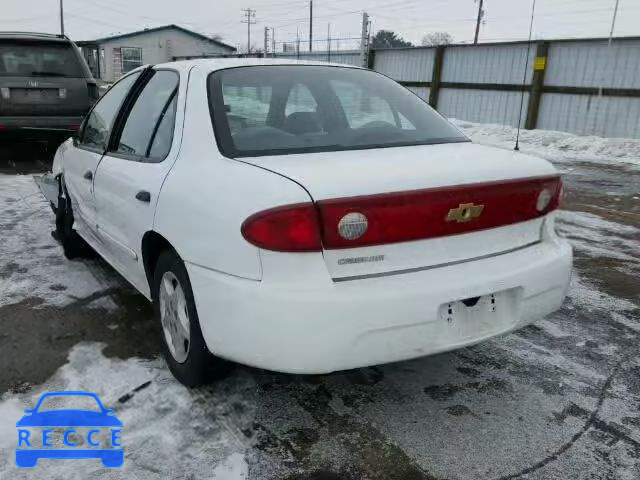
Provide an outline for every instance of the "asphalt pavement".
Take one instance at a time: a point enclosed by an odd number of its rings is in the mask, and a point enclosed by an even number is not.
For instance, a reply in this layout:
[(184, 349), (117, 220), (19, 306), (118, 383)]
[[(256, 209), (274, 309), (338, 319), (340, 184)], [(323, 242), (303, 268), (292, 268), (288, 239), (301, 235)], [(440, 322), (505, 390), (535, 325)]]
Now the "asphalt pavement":
[[(175, 383), (158, 357), (158, 330), (148, 303), (99, 258), (68, 261), (50, 235), (53, 217), (29, 176), (44, 169), (49, 160), (39, 148), (0, 148), (0, 390), (1, 444), (0, 478), (28, 478), (13, 463), (15, 420), (11, 415), (51, 388), (93, 389), (124, 420), (125, 470), (133, 478), (200, 478), (316, 480), (529, 479), (640, 479), (640, 174), (634, 166), (564, 160), (562, 165), (567, 193), (559, 227), (575, 246), (575, 270), (568, 298), (559, 312), (529, 327), (470, 348), (411, 361), (320, 376), (285, 375), (238, 366), (228, 380), (190, 391)], [(117, 478), (122, 472), (105, 470), (90, 461), (66, 467), (60, 460), (42, 460), (37, 468), (43, 474), (73, 477), (95, 474), (103, 478)]]

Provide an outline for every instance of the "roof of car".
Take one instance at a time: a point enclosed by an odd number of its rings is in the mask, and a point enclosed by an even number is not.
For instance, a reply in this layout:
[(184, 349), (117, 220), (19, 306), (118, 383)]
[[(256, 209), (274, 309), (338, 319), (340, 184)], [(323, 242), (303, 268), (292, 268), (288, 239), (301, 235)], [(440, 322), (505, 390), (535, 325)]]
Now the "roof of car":
[(69, 38), (65, 36), (53, 34), (46, 33), (32, 32), (10, 31), (0, 31), (0, 40), (10, 39), (11, 40), (40, 40), (50, 42), (70, 42)]
[(209, 71), (213, 71), (237, 67), (250, 66), (285, 65), (303, 65), (360, 68), (352, 65), (333, 63), (318, 61), (310, 61), (262, 58), (208, 58), (204, 59), (199, 59), (185, 60), (156, 65), (155, 68), (171, 67), (183, 70), (189, 70), (194, 67), (199, 67)]

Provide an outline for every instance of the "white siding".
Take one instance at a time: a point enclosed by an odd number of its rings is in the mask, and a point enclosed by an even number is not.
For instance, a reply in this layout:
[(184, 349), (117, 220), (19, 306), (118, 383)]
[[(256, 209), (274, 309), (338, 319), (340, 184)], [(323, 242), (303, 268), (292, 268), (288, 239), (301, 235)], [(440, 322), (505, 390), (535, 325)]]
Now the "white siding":
[[(454, 46), (446, 48), (441, 81), (446, 82), (518, 84), (523, 82), (527, 49), (527, 44), (516, 44), (512, 45), (462, 46)], [(533, 69), (533, 60), (535, 56), (535, 45), (532, 45), (529, 52), (529, 61), (527, 69), (527, 84), (531, 81)]]
[(105, 48), (105, 70), (102, 74), (102, 79), (106, 81), (115, 81), (119, 76), (118, 68), (114, 68), (114, 49), (125, 47), (142, 48), (142, 64), (155, 64), (171, 61), (173, 57), (213, 55), (223, 53), (233, 53), (229, 49), (206, 40), (195, 37), (179, 30), (171, 29), (143, 32), (123, 38), (105, 41), (100, 44), (100, 48)]
[(418, 49), (376, 50), (375, 55), (375, 70), (388, 76), (397, 81), (420, 81), (427, 82), (431, 81), (435, 54), (435, 48), (420, 48)]
[(545, 83), (547, 85), (564, 86), (618, 88), (640, 88), (640, 40), (627, 40), (623, 41), (613, 41), (610, 50), (607, 41), (589, 42), (568, 42), (552, 43), (549, 50)]
[(276, 54), (277, 58), (292, 60), (303, 60), (324, 62), (329, 61), (333, 63), (343, 64), (357, 66), (361, 66), (361, 55), (359, 51), (339, 51), (329, 53), (325, 51), (323, 52), (300, 52), (300, 56), (295, 53), (280, 53)]
[[(447, 117), (476, 122), (517, 126), (521, 97), (521, 92), (492, 91), (465, 89), (454, 89), (446, 88), (440, 90), (438, 105), (438, 111)], [(523, 126), (528, 100), (528, 94), (525, 93), (522, 120)]]
[(640, 98), (610, 97), (609, 96), (556, 94), (547, 93), (542, 96), (537, 127), (541, 129), (565, 131), (582, 135), (592, 135), (610, 137), (640, 138)]

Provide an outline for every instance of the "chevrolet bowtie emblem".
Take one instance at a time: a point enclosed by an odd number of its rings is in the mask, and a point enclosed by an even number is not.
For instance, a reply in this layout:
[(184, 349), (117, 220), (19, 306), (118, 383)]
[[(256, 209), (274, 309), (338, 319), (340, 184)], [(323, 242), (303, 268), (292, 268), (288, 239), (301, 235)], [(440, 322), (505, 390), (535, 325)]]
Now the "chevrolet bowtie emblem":
[(459, 223), (469, 222), (474, 219), (479, 217), (482, 213), (485, 205), (475, 205), (472, 203), (464, 203), (466, 204), (461, 204), (456, 208), (450, 209), (447, 215), (446, 220), (448, 222), (455, 221)]

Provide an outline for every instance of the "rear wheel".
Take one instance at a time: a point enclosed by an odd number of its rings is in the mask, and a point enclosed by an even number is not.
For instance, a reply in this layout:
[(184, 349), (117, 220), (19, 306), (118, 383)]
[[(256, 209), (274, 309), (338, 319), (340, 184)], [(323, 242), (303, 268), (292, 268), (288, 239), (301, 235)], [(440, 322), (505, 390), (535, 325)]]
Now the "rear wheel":
[(229, 363), (215, 356), (208, 351), (201, 330), (190, 283), (184, 263), (174, 251), (168, 249), (159, 256), (154, 273), (152, 295), (155, 311), (160, 324), (164, 356), (171, 371), (178, 381), (189, 387), (204, 384), (227, 375), (230, 369)]

